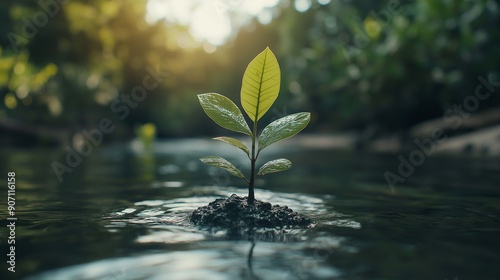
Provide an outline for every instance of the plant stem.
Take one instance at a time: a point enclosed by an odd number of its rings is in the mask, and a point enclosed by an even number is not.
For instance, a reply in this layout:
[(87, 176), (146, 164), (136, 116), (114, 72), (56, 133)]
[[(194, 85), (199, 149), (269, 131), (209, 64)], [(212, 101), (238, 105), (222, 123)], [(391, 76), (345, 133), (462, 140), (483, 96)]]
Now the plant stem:
[(255, 174), (255, 165), (257, 158), (256, 154), (255, 153), (257, 133), (257, 123), (255, 120), (252, 135), (252, 139), (251, 156), (250, 161), (251, 159), (251, 169), (250, 180), (248, 184), (249, 190), (248, 197), (247, 201), (249, 205), (253, 205), (255, 200), (254, 191), (254, 184), (256, 175)]
[(247, 201), (249, 205), (253, 205), (255, 200), (254, 191), (254, 185), (255, 179), (254, 175), (255, 171), (255, 159), (252, 159), (251, 162), (251, 177), (249, 183), (249, 190), (248, 197)]

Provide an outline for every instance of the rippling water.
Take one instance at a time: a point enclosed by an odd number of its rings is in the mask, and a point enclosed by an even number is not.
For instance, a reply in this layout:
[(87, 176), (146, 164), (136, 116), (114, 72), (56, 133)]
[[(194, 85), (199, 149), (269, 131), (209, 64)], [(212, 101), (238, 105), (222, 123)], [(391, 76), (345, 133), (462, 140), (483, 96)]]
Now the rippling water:
[[(342, 238), (321, 236), (312, 236), (308, 233), (311, 229), (255, 229), (252, 235), (255, 245), (250, 260), (249, 255), (252, 243), (248, 236), (235, 235), (222, 230), (205, 230), (193, 227), (190, 223), (188, 217), (195, 208), (205, 205), (217, 198), (233, 193), (244, 195), (241, 189), (217, 187), (211, 187), (211, 194), (200, 197), (185, 197), (168, 200), (145, 200), (132, 203), (126, 208), (102, 217), (105, 229), (113, 233), (119, 233), (131, 227), (142, 228), (133, 241), (139, 246), (149, 246), (157, 248), (146, 255), (102, 260), (39, 275), (37, 279), (237, 279), (241, 278), (246, 279), (257, 278), (260, 273), (266, 279), (286, 279), (294, 271), (278, 270), (268, 264), (280, 265), (282, 269), (293, 268), (292, 264), (301, 265), (307, 258), (306, 254), (301, 256), (300, 250), (328, 247), (333, 246), (338, 247)], [(259, 194), (260, 199), (286, 205), (319, 221), (335, 219), (339, 214), (325, 211), (324, 200), (313, 196), (289, 194), (283, 194), (261, 190)], [(339, 274), (334, 268), (317, 266), (314, 272), (318, 276), (335, 276)], [(360, 223), (344, 219), (326, 225), (359, 228)], [(194, 187), (188, 193), (206, 193), (206, 188)], [(179, 248), (171, 251), (167, 248)], [(250, 270), (249, 259), (252, 266)]]
[[(296, 149), (290, 144), (262, 155), (265, 160), (288, 155), (294, 164), (293, 170), (268, 176), (257, 182), (256, 198), (289, 207), (312, 218), (316, 225), (307, 229), (259, 229), (238, 233), (197, 228), (191, 225), (188, 217), (193, 210), (216, 199), (234, 194), (246, 195), (245, 184), (222, 172), (202, 165), (196, 158), (210, 154), (224, 155), (244, 168), (244, 158), (211, 141), (181, 140), (156, 143), (153, 151), (146, 151), (136, 144), (102, 147), (87, 158), (59, 183), (50, 166), (53, 160), (63, 161), (66, 154), (43, 150), (0, 151), (4, 160), (0, 165), (2, 172), (15, 171), (17, 180), (18, 224), (16, 235), (16, 275), (1, 270), (2, 279), (299, 279), (498, 279), (500, 271), (494, 264), (500, 262), (500, 192), (498, 188), (500, 160), (451, 157), (431, 157), (403, 184), (397, 185), (393, 192), (386, 183), (382, 173), (397, 168), (397, 155), (377, 155), (304, 148)], [(8, 252), (4, 242), (0, 247), (3, 256)], [(3, 206), (0, 213), (6, 214)]]

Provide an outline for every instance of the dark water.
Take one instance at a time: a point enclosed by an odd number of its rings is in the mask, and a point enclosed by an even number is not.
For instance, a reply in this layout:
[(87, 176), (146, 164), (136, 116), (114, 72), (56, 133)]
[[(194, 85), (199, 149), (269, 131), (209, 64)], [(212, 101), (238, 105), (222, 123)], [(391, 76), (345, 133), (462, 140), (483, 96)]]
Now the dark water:
[(158, 142), (152, 151), (145, 151), (137, 144), (100, 147), (69, 173), (63, 174), (63, 180), (60, 184), (50, 165), (55, 160), (64, 164), (66, 153), (49, 150), (1, 150), (0, 170), (3, 178), (1, 214), (4, 221), (7, 213), (7, 171), (16, 172), (16, 273), (7, 272), (6, 256), (9, 252), (6, 242), (7, 230), (3, 226), (0, 248), (2, 262), (0, 279), (299, 279), (500, 279), (500, 158), (446, 157), (431, 156), (403, 183), (397, 184), (392, 191), (382, 175), (386, 171), (397, 172), (397, 155), (378, 155), (305, 148), (296, 149), (290, 144), (263, 154), (263, 160), (287, 156), (295, 165), (291, 171), (268, 175), (258, 182), (257, 199), (269, 201), (274, 204), (285, 204), (317, 221), (315, 227), (303, 230), (289, 230), (271, 229), (254, 232), (255, 247), (246, 236), (229, 235), (223, 231), (206, 231), (192, 227), (187, 218), (191, 211), (215, 199), (236, 193), (244, 196), (246, 191), (243, 183), (225, 173), (202, 165), (196, 158), (208, 155), (225, 155), (243, 166), (243, 156), (222, 144), (198, 140)]

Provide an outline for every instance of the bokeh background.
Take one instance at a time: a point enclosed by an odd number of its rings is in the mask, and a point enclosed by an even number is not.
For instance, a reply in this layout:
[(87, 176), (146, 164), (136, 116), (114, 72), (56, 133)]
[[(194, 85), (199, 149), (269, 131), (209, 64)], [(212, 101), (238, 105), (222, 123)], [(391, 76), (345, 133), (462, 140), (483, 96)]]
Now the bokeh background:
[[(0, 2), (0, 144), (22, 146), (60, 146), (73, 143), (82, 138), (81, 131), (99, 127), (100, 119), (110, 118), (118, 129), (105, 136), (104, 141), (125, 141), (140, 134), (141, 125), (148, 124), (145, 131), (160, 137), (191, 137), (220, 134), (221, 130), (205, 116), (198, 103), (196, 93), (217, 92), (228, 96), (238, 104), (242, 75), (249, 61), (268, 45), (275, 53), (281, 65), (282, 81), (280, 97), (263, 122), (298, 111), (312, 111), (313, 117), (306, 133), (349, 133), (356, 136), (357, 146), (364, 147), (376, 140), (384, 139), (398, 147), (416, 137), (429, 135), (429, 130), (419, 125), (433, 119), (440, 120), (456, 104), (462, 105), (468, 96), (474, 95), (480, 77), (490, 81), (500, 81), (498, 63), (500, 59), (500, 3), (494, 0), (456, 1), (417, 0), (413, 1), (295, 0), (244, 1), (236, 0), (179, 1), (173, 0), (80, 0), (10, 1)], [(458, 134), (500, 123), (500, 99), (497, 89), (470, 112), (478, 117), (448, 133)], [(162, 81), (126, 114), (118, 109), (136, 86), (141, 86), (149, 68), (162, 73)], [(432, 127), (449, 127), (449, 123), (437, 122)]]
[[(16, 275), (7, 270), (11, 243), (0, 242), (1, 267), (0, 279), (437, 279), (498, 279), (500, 258), (500, 190), (500, 0), (83, 0), (0, 0), (0, 163), (1, 191), (0, 217), (16, 216)], [(248, 175), (250, 167), (245, 154), (209, 137), (234, 135), (209, 120), (198, 103), (197, 94), (216, 91), (239, 103), (242, 76), (249, 62), (269, 45), (281, 65), (281, 90), (276, 102), (259, 123), (259, 129), (273, 119), (301, 111), (311, 111), (311, 122), (302, 133), (265, 150), (257, 165), (283, 156), (293, 161), (292, 170), (267, 176), (256, 180), (256, 199), (287, 206), (313, 219), (317, 225), (311, 229), (263, 231), (254, 251), (248, 239), (195, 229), (189, 218), (194, 209), (232, 194), (247, 195), (247, 184), (226, 172), (201, 163), (198, 158), (211, 155), (223, 156)], [(15, 212), (8, 213), (6, 179), (10, 171), (16, 174)], [(12, 235), (4, 225), (1, 236)]]

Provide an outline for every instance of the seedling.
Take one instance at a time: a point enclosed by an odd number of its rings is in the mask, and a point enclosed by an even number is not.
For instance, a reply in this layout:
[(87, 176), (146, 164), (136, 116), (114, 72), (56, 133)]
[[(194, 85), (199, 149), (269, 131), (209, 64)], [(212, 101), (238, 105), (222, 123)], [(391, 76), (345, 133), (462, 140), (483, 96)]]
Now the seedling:
[(289, 115), (272, 122), (263, 129), (259, 136), (257, 135), (259, 119), (269, 110), (279, 94), (281, 73), (275, 54), (268, 47), (250, 62), (243, 76), (241, 92), (241, 105), (253, 124), (253, 130), (250, 129), (241, 111), (231, 100), (224, 96), (216, 93), (198, 94), (199, 101), (206, 114), (221, 127), (250, 136), (252, 141), (250, 149), (239, 140), (231, 137), (218, 137), (213, 139), (227, 143), (245, 152), (249, 159), (251, 166), (249, 179), (236, 167), (224, 158), (216, 156), (210, 156), (199, 159), (204, 163), (224, 169), (237, 177), (244, 179), (249, 185), (248, 204), (253, 204), (255, 199), (254, 192), (254, 183), (257, 176), (283, 171), (291, 168), (291, 161), (282, 158), (266, 162), (256, 173), (256, 162), (261, 151), (275, 142), (288, 138), (296, 134), (306, 127), (310, 120), (310, 113), (304, 112)]

